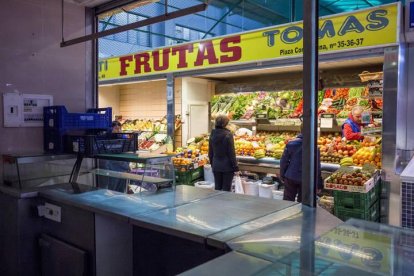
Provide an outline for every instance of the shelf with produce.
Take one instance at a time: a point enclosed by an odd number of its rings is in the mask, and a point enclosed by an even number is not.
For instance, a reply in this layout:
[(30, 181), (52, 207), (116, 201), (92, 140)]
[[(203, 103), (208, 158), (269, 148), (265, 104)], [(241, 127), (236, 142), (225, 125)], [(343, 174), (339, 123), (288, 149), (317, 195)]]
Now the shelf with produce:
[[(251, 164), (263, 166), (270, 165), (274, 168), (279, 168), (280, 166), (280, 159), (278, 159), (270, 157), (266, 157), (258, 159), (255, 158), (250, 156), (236, 156), (237, 159), (239, 163)], [(337, 170), (340, 168), (340, 164), (336, 164), (321, 162), (321, 169), (324, 171), (332, 172)]]
[(294, 125), (280, 125), (264, 124), (260, 124), (258, 125), (257, 126), (257, 130), (260, 131), (279, 132), (284, 132), (282, 131), (291, 132), (300, 132), (300, 126)]
[[(165, 115), (163, 118), (159, 120), (137, 119), (129, 120), (131, 119), (125, 120), (120, 120), (122, 131), (146, 132), (156, 132), (158, 133), (167, 132), (167, 120)], [(181, 119), (181, 115), (176, 115), (175, 118), (175, 130), (177, 130), (181, 127), (182, 123)]]
[(165, 144), (168, 136), (164, 133), (150, 132), (141, 132), (139, 136), (138, 137), (138, 149), (141, 150), (145, 150), (154, 151), (161, 147), (161, 146)]
[(237, 125), (245, 125), (252, 126), (257, 124), (255, 120), (230, 120), (230, 123)]
[(361, 168), (342, 167), (335, 171), (329, 178), (325, 179), (324, 188), (327, 189), (345, 191), (362, 193), (366, 193), (370, 191), (376, 184), (380, 176), (379, 171), (375, 169), (375, 167), (369, 165), (365, 165)]
[[(231, 121), (237, 125), (249, 125), (256, 124), (254, 120), (257, 114), (266, 114), (271, 123), (274, 124), (273, 119), (277, 122), (281, 120), (297, 119), (302, 115), (303, 107), (302, 91), (294, 90), (296, 91), (268, 92), (250, 92), (234, 94), (227, 94), (223, 96), (218, 95), (213, 97), (211, 113), (213, 121), (218, 114), (225, 114), (229, 117)], [(318, 92), (318, 114), (327, 113), (337, 114), (337, 118), (347, 119), (353, 107), (357, 105), (364, 107), (368, 111), (374, 111), (382, 107), (382, 99), (378, 99), (374, 102), (367, 98), (368, 94), (367, 86), (359, 86), (361, 87), (341, 88), (329, 88)]]
[(338, 125), (331, 128), (320, 128), (320, 132), (323, 133), (341, 133), (342, 131), (342, 129), (341, 124), (338, 124)]

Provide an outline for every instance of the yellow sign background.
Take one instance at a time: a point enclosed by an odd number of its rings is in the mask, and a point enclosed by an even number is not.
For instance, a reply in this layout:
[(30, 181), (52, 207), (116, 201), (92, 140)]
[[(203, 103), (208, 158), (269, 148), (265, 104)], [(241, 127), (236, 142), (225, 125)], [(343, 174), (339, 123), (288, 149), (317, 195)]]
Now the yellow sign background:
[[(216, 67), (293, 57), (302, 55), (303, 40), (300, 33), (303, 26), (303, 22), (298, 22), (244, 33), (231, 35), (194, 43), (181, 44), (119, 57), (104, 59), (99, 61), (99, 81), (124, 78), (144, 76), (156, 74), (162, 74), (181, 71), (202, 69)], [(398, 23), (399, 3), (381, 6), (356, 12), (326, 17), (319, 20), (320, 28), (330, 27), (329, 31), (319, 40), (319, 49), (320, 53), (397, 44), (398, 40)], [(240, 56), (235, 60), (226, 63), (226, 57), (234, 57), (234, 53), (230, 51), (224, 52), (221, 44), (224, 40), (236, 37), (240, 39), (239, 43), (227, 42), (227, 49), (233, 47), (240, 49)], [(186, 53), (186, 66), (179, 67), (179, 54), (172, 55), (172, 48), (187, 47), (193, 51)], [(169, 51), (168, 58), (169, 63), (165, 68), (154, 70), (154, 52), (158, 52), (160, 57), (158, 63), (162, 64), (165, 60), (162, 51)], [(148, 67), (136, 66), (136, 55), (148, 55)], [(207, 54), (206, 46), (212, 43), (214, 50), (212, 57), (213, 63), (209, 64), (207, 58), (203, 58)], [(197, 58), (201, 50), (203, 64), (196, 64)], [(128, 60), (122, 64), (121, 58)]]

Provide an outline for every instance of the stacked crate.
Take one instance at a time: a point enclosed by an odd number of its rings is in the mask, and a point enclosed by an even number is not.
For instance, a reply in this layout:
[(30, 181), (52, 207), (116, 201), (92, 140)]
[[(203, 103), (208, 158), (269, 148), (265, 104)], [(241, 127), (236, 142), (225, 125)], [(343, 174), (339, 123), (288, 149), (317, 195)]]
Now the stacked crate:
[(374, 187), (370, 190), (364, 193), (360, 192), (354, 192), (334, 190), (333, 192), (334, 200), (334, 209), (335, 215), (339, 218), (344, 221), (351, 218), (355, 218), (369, 221), (373, 221), (378, 222), (380, 217), (380, 204), (381, 182), (379, 178), (376, 182)]
[(44, 151), (50, 153), (60, 153), (64, 152), (64, 136), (70, 132), (76, 131), (97, 130), (111, 131), (112, 113), (112, 108), (89, 109), (86, 113), (69, 113), (64, 106), (50, 106), (48, 107), (44, 107)]
[(203, 179), (204, 171), (203, 167), (199, 167), (195, 168), (191, 168), (186, 170), (181, 170), (179, 169), (175, 171), (176, 181), (177, 184), (188, 185), (189, 185), (193, 186), (195, 182), (199, 181)]

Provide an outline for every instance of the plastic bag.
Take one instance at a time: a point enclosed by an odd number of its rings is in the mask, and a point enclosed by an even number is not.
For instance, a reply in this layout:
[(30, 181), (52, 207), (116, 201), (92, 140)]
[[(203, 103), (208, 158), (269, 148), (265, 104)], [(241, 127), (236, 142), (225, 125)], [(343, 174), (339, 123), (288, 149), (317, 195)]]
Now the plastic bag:
[(237, 175), (234, 177), (235, 181), (235, 193), (240, 194), (244, 194), (244, 191), (241, 179), (241, 177)]

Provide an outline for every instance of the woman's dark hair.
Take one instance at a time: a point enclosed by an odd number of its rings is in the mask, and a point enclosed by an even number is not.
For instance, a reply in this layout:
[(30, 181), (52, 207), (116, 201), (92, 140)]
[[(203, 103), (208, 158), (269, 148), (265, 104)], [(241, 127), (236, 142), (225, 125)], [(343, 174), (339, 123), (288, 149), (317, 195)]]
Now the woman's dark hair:
[(112, 127), (121, 127), (121, 123), (118, 121), (113, 121), (112, 123)]
[(219, 128), (225, 128), (227, 126), (229, 122), (229, 118), (225, 115), (220, 115), (216, 118), (215, 122), (215, 126)]

